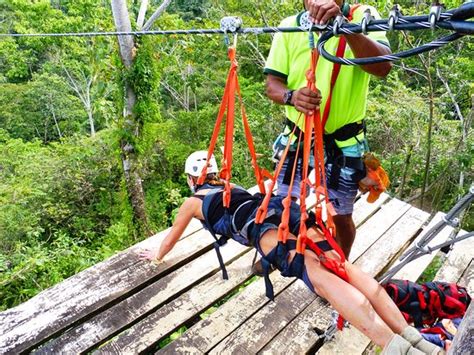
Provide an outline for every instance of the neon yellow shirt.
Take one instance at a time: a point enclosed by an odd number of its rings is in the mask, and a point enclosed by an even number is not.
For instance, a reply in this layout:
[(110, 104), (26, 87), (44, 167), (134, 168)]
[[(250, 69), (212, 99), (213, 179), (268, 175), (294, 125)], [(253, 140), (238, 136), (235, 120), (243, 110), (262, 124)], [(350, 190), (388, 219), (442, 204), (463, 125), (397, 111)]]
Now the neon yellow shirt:
[[(370, 75), (362, 70), (359, 66), (350, 66), (342, 65), (333, 92), (330, 113), (325, 128), (326, 133), (330, 134), (347, 124), (360, 121), (365, 118)], [(310, 53), (308, 32), (299, 32), (297, 33), (277, 33), (274, 37), (269, 55), (266, 62), (264, 73), (274, 75), (286, 79), (289, 89), (296, 90), (306, 86), (306, 73), (310, 66)], [(323, 99), (320, 107), (321, 115), (324, 111), (329, 91), (333, 67), (333, 63), (327, 60), (321, 56), (317, 64), (316, 77), (316, 86), (320, 91)], [(375, 8), (370, 6), (360, 6), (354, 11), (352, 23), (360, 23), (366, 9), (370, 9), (372, 16), (379, 20), (380, 16)], [(304, 119), (297, 120), (301, 115), (293, 106), (285, 106), (286, 116), (303, 130)], [(294, 27), (300, 25), (299, 20), (303, 13), (286, 18), (281, 22), (280, 27)], [(375, 41), (388, 45), (388, 41), (384, 32), (369, 32), (368, 36)], [(340, 39), (333, 37), (325, 44), (325, 49), (334, 56)], [(348, 58), (355, 58), (348, 44), (343, 57)], [(355, 144), (355, 140), (351, 139), (337, 145), (341, 147)], [(319, 36), (314, 33), (316, 42)]]

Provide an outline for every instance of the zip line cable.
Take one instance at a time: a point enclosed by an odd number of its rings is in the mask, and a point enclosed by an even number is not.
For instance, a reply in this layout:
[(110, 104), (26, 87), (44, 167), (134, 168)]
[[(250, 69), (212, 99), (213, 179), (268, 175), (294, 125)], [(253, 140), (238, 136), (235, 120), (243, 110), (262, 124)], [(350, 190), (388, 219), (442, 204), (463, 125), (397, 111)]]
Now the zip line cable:
[[(0, 33), (0, 38), (6, 37), (17, 38), (40, 37), (85, 37), (118, 36), (173, 35), (207, 35), (252, 34), (256, 35), (276, 33), (317, 32), (324, 32), (318, 42), (318, 49), (322, 56), (331, 62), (346, 65), (365, 65), (398, 60), (439, 48), (467, 35), (474, 35), (474, 21), (466, 21), (474, 16), (474, 1), (464, 3), (458, 8), (443, 12), (442, 6), (438, 5), (431, 6), (430, 14), (419, 16), (402, 16), (398, 6), (393, 6), (388, 19), (374, 20), (369, 9), (364, 12), (364, 16), (360, 24), (348, 23), (343, 16), (337, 16), (333, 23), (320, 26), (315, 25), (310, 21), (308, 11), (301, 16), (301, 27), (242, 27), (242, 20), (237, 17), (226, 17), (221, 20), (221, 25), (219, 29), (158, 30), (144, 31), (114, 32), (90, 32), (48, 33)], [(376, 57), (348, 59), (334, 56), (325, 51), (324, 45), (330, 38), (344, 34), (353, 34), (380, 31), (402, 31), (423, 30), (428, 30), (442, 29), (456, 32), (410, 50), (394, 54)]]
[[(373, 64), (390, 61), (395, 61), (416, 55), (439, 48), (467, 35), (474, 35), (474, 22), (466, 20), (474, 17), (474, 1), (464, 3), (458, 8), (443, 12), (441, 5), (436, 5), (432, 7), (429, 15), (403, 17), (397, 5), (390, 11), (389, 20), (373, 20), (369, 10), (366, 11), (360, 25), (354, 24), (345, 24), (341, 25), (341, 20), (337, 18), (332, 25), (327, 26), (330, 30), (325, 32), (320, 38), (318, 42), (318, 49), (322, 56), (331, 62), (346, 65), (362, 65)], [(436, 29), (438, 28), (456, 32), (430, 42), (409, 50), (404, 51), (394, 54), (372, 57), (349, 59), (337, 57), (328, 53), (324, 47), (325, 43), (334, 36), (341, 34), (353, 34), (362, 33), (366, 34), (373, 30), (383, 31), (400, 30)]]

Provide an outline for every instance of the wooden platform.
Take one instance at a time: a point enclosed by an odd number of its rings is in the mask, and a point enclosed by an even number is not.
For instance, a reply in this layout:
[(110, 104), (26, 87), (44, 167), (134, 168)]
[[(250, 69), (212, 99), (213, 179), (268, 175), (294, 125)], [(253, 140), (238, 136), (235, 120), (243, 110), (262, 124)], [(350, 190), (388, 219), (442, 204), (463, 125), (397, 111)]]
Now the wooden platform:
[[(301, 281), (282, 277), (276, 271), (271, 275), (276, 295), (274, 303), (265, 298), (263, 280), (258, 277), (253, 283), (250, 265), (255, 252), (232, 241), (221, 249), (229, 274), (229, 280), (223, 280), (212, 244), (212, 236), (202, 229), (198, 221), (193, 221), (164, 263), (157, 265), (138, 260), (139, 249), (158, 245), (168, 231), (162, 232), (105, 261), (90, 268), (41, 293), (27, 302), (0, 314), (0, 353), (34, 352), (39, 353), (78, 353), (87, 352), (135, 354), (141, 352), (167, 354), (224, 353), (244, 354), (263, 353), (267, 354), (298, 353), (361, 354), (369, 344), (369, 340), (352, 327), (338, 334), (334, 341), (323, 344), (314, 329), (324, 330), (329, 326), (331, 307), (309, 291)], [(383, 194), (375, 204), (368, 204), (363, 196), (356, 203), (354, 217), (358, 231), (351, 259), (371, 275), (381, 274), (424, 230), (430, 217), (427, 213)], [(457, 245), (438, 274), (436, 278), (463, 283), (474, 292), (473, 269), (474, 240), (470, 238)], [(398, 277), (416, 280), (435, 255), (427, 255), (401, 271)], [(179, 329), (188, 329), (163, 349), (159, 347), (160, 342)], [(434, 245), (448, 238), (452, 230), (448, 227), (433, 241)], [(442, 215), (438, 213), (430, 224), (435, 223)]]

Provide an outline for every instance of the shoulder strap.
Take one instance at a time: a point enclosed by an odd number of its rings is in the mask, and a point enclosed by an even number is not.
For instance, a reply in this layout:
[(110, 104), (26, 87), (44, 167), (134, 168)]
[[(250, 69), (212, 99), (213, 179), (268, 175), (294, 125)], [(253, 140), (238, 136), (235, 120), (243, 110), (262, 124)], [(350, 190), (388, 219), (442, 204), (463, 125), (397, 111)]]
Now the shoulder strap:
[[(323, 129), (325, 126), (329, 116), (332, 99), (333, 90), (339, 74), (341, 68), (341, 64), (336, 63), (333, 65), (333, 69), (331, 77), (330, 88), (328, 97), (324, 111), (322, 119), (322, 123)], [(341, 35), (339, 42), (338, 47), (336, 51), (336, 57), (343, 57), (345, 50), (346, 46), (346, 42), (345, 38)]]
[[(329, 116), (332, 99), (332, 94), (342, 65), (337, 63), (333, 65), (333, 69), (331, 78), (330, 87), (329, 93), (325, 108), (322, 119), (322, 123), (323, 129), (325, 126)], [(338, 47), (336, 51), (336, 57), (344, 57), (345, 50), (347, 44), (345, 38), (341, 35), (339, 42)], [(362, 5), (360, 4), (355, 4), (357, 5), (351, 6), (350, 11), (348, 16), (348, 20), (351, 21), (353, 17), (354, 11)]]
[(354, 12), (362, 5), (360, 4), (356, 4), (352, 6), (351, 5), (349, 13), (347, 17), (349, 21), (352, 21)]

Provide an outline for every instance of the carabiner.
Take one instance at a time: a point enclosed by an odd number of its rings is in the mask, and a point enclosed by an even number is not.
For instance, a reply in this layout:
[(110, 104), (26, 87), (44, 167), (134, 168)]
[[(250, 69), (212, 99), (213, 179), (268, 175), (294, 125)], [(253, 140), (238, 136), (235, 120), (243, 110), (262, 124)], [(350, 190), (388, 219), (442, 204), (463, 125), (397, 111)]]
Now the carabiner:
[(389, 31), (393, 31), (395, 27), (395, 25), (399, 22), (399, 18), (401, 14), (400, 8), (398, 4), (395, 4), (392, 8), (389, 14), (389, 15), (388, 23)]
[(367, 28), (374, 18), (371, 14), (371, 13), (370, 9), (366, 9), (364, 12), (364, 17), (362, 18), (361, 25), (363, 34), (367, 36), (368, 32)]
[(429, 19), (431, 30), (435, 30), (436, 26), (436, 23), (439, 22), (441, 14), (443, 7), (444, 6), (440, 5), (438, 1), (435, 1), (433, 5), (430, 10)]

